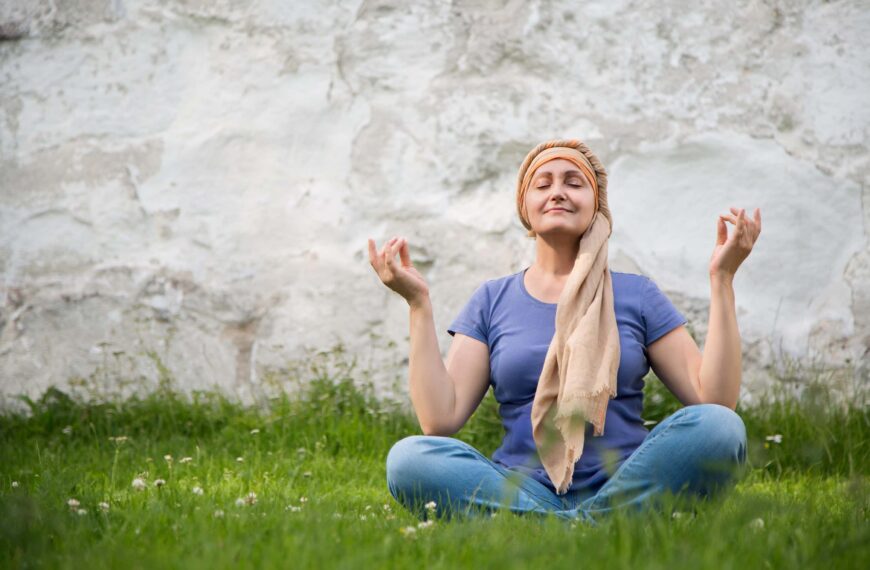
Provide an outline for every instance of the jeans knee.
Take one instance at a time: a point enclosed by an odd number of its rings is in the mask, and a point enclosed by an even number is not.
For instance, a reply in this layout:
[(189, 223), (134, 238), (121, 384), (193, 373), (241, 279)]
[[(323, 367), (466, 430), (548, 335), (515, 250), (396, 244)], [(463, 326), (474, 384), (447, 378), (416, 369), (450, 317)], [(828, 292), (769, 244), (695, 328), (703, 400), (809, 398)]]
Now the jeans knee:
[(425, 469), (423, 454), (430, 436), (420, 435), (412, 435), (397, 441), (388, 452), (386, 460), (386, 473), (388, 484), (393, 488), (403, 487), (419, 478), (421, 474), (421, 469)]
[(707, 444), (714, 449), (716, 454), (728, 458), (734, 458), (741, 462), (745, 459), (746, 437), (746, 429), (742, 418), (732, 409), (723, 405), (710, 403), (692, 406), (700, 416), (699, 426), (703, 432), (703, 437)]

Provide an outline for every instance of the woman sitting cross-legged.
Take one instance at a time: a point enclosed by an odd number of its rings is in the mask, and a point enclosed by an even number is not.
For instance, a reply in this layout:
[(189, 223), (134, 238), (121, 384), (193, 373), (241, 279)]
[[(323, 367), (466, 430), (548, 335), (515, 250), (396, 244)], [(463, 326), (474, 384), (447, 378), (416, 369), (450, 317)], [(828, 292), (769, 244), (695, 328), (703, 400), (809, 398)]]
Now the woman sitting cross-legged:
[[(750, 220), (740, 208), (718, 217), (716, 242), (709, 266), (711, 297), (708, 330), (703, 354), (684, 326), (686, 320), (650, 278), (609, 270), (607, 254), (612, 222), (607, 202), (607, 174), (601, 162), (583, 142), (574, 139), (543, 142), (528, 153), (519, 170), (516, 195), (518, 216), (536, 242), (535, 263), (521, 271), (481, 283), (447, 331), (454, 337), (445, 362), (440, 356), (428, 286), (412, 264), (405, 238), (392, 238), (379, 251), (369, 239), (370, 262), (383, 283), (406, 299), (410, 306), (410, 396), (424, 434), (408, 436), (395, 443), (386, 457), (387, 486), (394, 498), (411, 511), (427, 517), (434, 501), (434, 514), (477, 516), (503, 507), (517, 513), (549, 514), (592, 523), (616, 509), (641, 510), (661, 506), (666, 497), (698, 499), (719, 495), (738, 481), (746, 460), (746, 428), (735, 410), (741, 379), (741, 349), (732, 283), (736, 270), (751, 250), (762, 228), (759, 209)], [(451, 436), (462, 428), (492, 384), (506, 435), (490, 459), (472, 446)], [(643, 380), (650, 368), (685, 406), (648, 431), (642, 420)], [(726, 221), (736, 226), (729, 236)]]

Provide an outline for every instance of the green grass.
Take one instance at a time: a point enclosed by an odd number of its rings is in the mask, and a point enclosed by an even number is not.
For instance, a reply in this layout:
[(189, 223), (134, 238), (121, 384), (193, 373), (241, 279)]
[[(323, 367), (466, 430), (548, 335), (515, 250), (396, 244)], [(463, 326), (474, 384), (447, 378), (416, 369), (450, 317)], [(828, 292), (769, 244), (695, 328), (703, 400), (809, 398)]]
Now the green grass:
[[(425, 529), (388, 494), (384, 460), (391, 445), (404, 436), (421, 433), (407, 403), (376, 399), (370, 384), (352, 380), (353, 374), (298, 379), (304, 390), (247, 407), (207, 392), (183, 398), (166, 383), (150, 395), (92, 404), (53, 389), (37, 401), (27, 401), (28, 412), (0, 415), (0, 567), (230, 568), (239, 566), (368, 568), (373, 567), (454, 567), (763, 568), (863, 568), (870, 557), (870, 527), (867, 519), (870, 416), (864, 404), (839, 405), (826, 401), (819, 390), (802, 399), (783, 399), (739, 411), (748, 428), (750, 471), (723, 500), (702, 504), (695, 514), (646, 513), (642, 517), (615, 514), (597, 527), (502, 512), (496, 518), (439, 520)], [(468, 424), (456, 436), (490, 455), (500, 443), (501, 431), (491, 390)], [(645, 419), (659, 421), (680, 406), (652, 375), (647, 384)], [(130, 484), (138, 476), (148, 481), (147, 489), (136, 492)], [(255, 492), (256, 502), (237, 507), (236, 500)], [(782, 443), (767, 442), (766, 435), (782, 434)], [(79, 501), (80, 514), (66, 504), (71, 497)], [(160, 489), (153, 485), (158, 477), (167, 481)], [(97, 505), (108, 502), (107, 513)]]

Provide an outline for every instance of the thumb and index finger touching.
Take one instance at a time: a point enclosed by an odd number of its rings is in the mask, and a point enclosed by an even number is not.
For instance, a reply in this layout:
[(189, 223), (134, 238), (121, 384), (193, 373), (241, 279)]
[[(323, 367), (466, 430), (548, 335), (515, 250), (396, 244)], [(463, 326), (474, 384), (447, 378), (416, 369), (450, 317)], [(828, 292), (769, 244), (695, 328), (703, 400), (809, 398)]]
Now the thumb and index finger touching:
[(368, 246), (370, 262), (376, 269), (380, 269), (386, 266), (392, 267), (394, 264), (394, 257), (397, 250), (400, 255), (400, 259), (403, 266), (410, 266), (411, 262), (407, 244), (407, 240), (403, 237), (393, 237), (385, 243), (381, 250), (377, 251), (375, 241), (371, 238), (368, 239)]

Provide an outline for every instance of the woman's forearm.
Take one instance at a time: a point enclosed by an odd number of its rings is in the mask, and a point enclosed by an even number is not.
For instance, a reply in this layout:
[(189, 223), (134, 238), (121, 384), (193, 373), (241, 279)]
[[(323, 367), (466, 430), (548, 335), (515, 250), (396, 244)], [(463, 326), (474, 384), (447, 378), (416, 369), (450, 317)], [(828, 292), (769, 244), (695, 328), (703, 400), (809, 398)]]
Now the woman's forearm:
[(722, 404), (734, 410), (738, 400), (742, 374), (742, 365), (741, 342), (736, 315), (735, 300), (733, 285), (733, 274), (711, 274), (711, 297), (708, 328), (699, 375), (701, 394), (704, 402)]
[(410, 304), (410, 345), (409, 368), (409, 388), (411, 400), (423, 432), (427, 435), (441, 435), (449, 431), (455, 399), (455, 389), (440, 353), (434, 322), (433, 309), (427, 298), (422, 302)]

